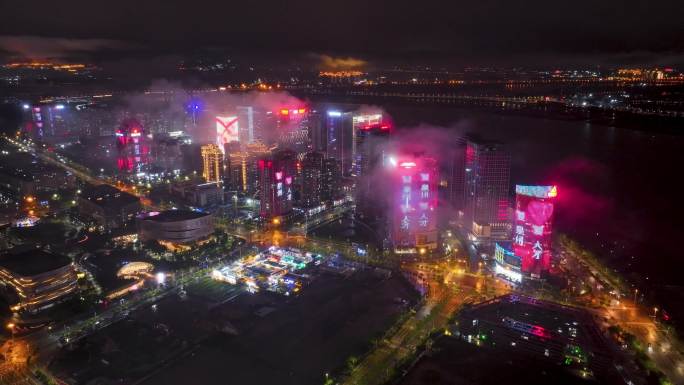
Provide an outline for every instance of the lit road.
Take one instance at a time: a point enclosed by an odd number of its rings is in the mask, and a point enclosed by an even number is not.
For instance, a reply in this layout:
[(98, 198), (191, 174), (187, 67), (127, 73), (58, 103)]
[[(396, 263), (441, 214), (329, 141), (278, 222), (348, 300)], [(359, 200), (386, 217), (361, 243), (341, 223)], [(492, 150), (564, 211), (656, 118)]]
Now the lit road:
[(448, 262), (442, 260), (434, 262), (415, 262), (403, 264), (402, 269), (423, 283), (427, 290), (425, 299), (419, 308), (407, 318), (388, 331), (388, 333), (374, 348), (352, 371), (341, 383), (351, 385), (370, 385), (386, 383), (394, 374), (395, 368), (407, 359), (412, 359), (417, 352), (417, 348), (426, 341), (430, 333), (445, 329), (449, 320), (465, 303), (477, 302), (510, 292), (509, 286), (502, 282), (489, 276), (469, 273), (464, 270), (462, 265), (456, 262)]
[(143, 192), (134, 185), (130, 185), (119, 181), (113, 183), (107, 179), (95, 176), (85, 167), (55, 153), (51, 153), (37, 148), (33, 144), (29, 144), (6, 137), (5, 138), (8, 142), (21, 149), (29, 152), (44, 162), (61, 168), (77, 177), (79, 179), (89, 184), (96, 185), (106, 184), (139, 197), (143, 206), (149, 210), (159, 210)]
[[(636, 293), (620, 284), (610, 270), (597, 265), (597, 261), (585, 258), (582, 253), (567, 247), (562, 248), (567, 260), (565, 269), (569, 272), (586, 282), (594, 282), (594, 287), (590, 297), (591, 301), (586, 308), (597, 315), (599, 319), (604, 320), (602, 327), (607, 328), (614, 325), (635, 336), (657, 368), (665, 374), (672, 383), (684, 383), (684, 347), (676, 336), (669, 334), (655, 318), (657, 311), (634, 302), (637, 297)], [(610, 292), (620, 292), (624, 294), (618, 298)]]
[(42, 150), (36, 148), (35, 145), (31, 144), (30, 145), (20, 141), (6, 137), (4, 138), (13, 145), (21, 149), (26, 151), (39, 158), (43, 161), (61, 168), (71, 173), (80, 179), (95, 185), (104, 184), (102, 180), (98, 179), (83, 171), (84, 167), (75, 165), (73, 167), (70, 162), (65, 157), (64, 160), (56, 159), (54, 154), (49, 154)]

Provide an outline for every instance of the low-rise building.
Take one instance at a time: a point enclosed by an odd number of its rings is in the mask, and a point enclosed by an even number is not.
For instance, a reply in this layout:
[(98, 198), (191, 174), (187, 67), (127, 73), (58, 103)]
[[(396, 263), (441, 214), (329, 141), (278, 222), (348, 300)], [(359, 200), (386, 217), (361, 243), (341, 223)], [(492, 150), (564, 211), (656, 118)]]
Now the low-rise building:
[(171, 185), (171, 193), (176, 196), (182, 199), (184, 203), (193, 206), (200, 207), (204, 207), (223, 204), (224, 200), (224, 189), (217, 183), (204, 183), (198, 184), (190, 182), (183, 182)]
[(144, 241), (151, 240), (170, 242), (176, 244), (188, 243), (206, 238), (214, 232), (214, 218), (212, 214), (200, 212), (184, 210), (170, 210), (158, 213), (148, 213), (138, 217), (138, 231), (140, 239)]
[(113, 229), (121, 227), (134, 218), (141, 209), (140, 199), (134, 195), (128, 193), (108, 185), (99, 185), (90, 187), (85, 189), (78, 199), (78, 203), (79, 215), (92, 221), (106, 229)]
[(36, 312), (52, 306), (73, 294), (78, 288), (76, 270), (72, 262), (68, 257), (51, 253), (36, 248), (14, 252), (10, 252), (0, 256), (0, 282), (4, 287), (4, 293), (10, 302), (12, 311), (21, 311)]

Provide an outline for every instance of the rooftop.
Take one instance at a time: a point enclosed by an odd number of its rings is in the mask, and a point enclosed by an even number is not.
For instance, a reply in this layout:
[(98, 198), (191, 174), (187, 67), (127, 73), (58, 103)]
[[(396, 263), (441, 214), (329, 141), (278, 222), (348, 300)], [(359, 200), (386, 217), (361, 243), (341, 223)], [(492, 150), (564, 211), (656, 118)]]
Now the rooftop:
[(37, 275), (58, 269), (71, 263), (71, 260), (66, 256), (50, 253), (38, 248), (32, 248), (19, 251), (13, 251), (0, 255), (0, 267), (4, 268), (16, 274), (26, 277)]
[(139, 201), (139, 198), (131, 194), (118, 189), (112, 186), (103, 184), (104, 185), (91, 186), (86, 189), (81, 196), (99, 206), (109, 209), (117, 209)]
[(159, 213), (155, 215), (147, 215), (141, 219), (148, 221), (163, 222), (170, 222), (186, 220), (199, 218), (209, 216), (210, 214), (201, 212), (186, 210), (168, 210)]

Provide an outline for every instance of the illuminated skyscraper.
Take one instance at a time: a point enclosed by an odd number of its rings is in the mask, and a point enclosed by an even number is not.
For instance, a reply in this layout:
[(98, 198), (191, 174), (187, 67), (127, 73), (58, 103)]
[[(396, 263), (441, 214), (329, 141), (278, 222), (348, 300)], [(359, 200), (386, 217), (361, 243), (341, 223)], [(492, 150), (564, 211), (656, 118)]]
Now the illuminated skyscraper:
[(216, 128), (216, 143), (220, 151), (223, 153), (227, 144), (235, 142), (239, 143), (239, 122), (237, 116), (216, 116), (215, 120)]
[(326, 133), (325, 114), (322, 114), (318, 111), (314, 110), (309, 113), (308, 119), (310, 142), (310, 146), (311, 150), (323, 153), (325, 155), (327, 146), (326, 139)]
[(230, 152), (226, 158), (226, 180), (227, 184), (231, 190), (238, 191), (249, 195), (253, 195), (258, 191), (259, 185), (259, 179), (258, 160), (263, 158), (269, 154), (268, 150), (264, 145), (257, 143), (244, 146), (242, 151)]
[(324, 130), (324, 134), (322, 140), (324, 145), (319, 151), (325, 152), (328, 158), (334, 158), (340, 162), (342, 171), (344, 175), (349, 175), (352, 164), (353, 142), (353, 137), (352, 112), (343, 112), (336, 110), (328, 110), (326, 116)]
[(302, 207), (310, 208), (313, 207), (320, 206), (323, 200), (322, 197), (323, 185), (324, 181), (323, 176), (324, 157), (322, 153), (316, 152), (310, 152), (305, 155), (304, 159), (301, 163), (302, 182), (301, 195), (301, 203)]
[(146, 141), (143, 128), (139, 121), (133, 118), (124, 120), (120, 127), (115, 131), (117, 150), (118, 150), (117, 165), (120, 171), (135, 173), (139, 173), (145, 171), (145, 167), (148, 163), (149, 151), (149, 147)]
[(342, 177), (341, 162), (334, 158), (328, 158), (323, 160), (322, 184), (321, 199), (326, 202), (331, 202), (344, 196), (345, 195), (342, 189)]
[(509, 203), (510, 165), (510, 154), (498, 143), (468, 139), (465, 154), (465, 225), (470, 231), (471, 239), (479, 241), (494, 239), (507, 239), (510, 232)]
[(422, 156), (403, 156), (398, 159), (396, 168), (393, 172), (392, 178), (393, 182), (392, 211), (392, 231), (391, 236), (395, 251), (399, 253), (409, 253), (422, 252), (436, 249), (438, 245), (437, 240), (438, 167), (435, 159)]
[(459, 138), (448, 154), (449, 157), (445, 165), (443, 178), (447, 181), (446, 194), (445, 198), (451, 204), (453, 209), (461, 211), (464, 209), (465, 203), (465, 157), (467, 145), (465, 138)]
[(516, 185), (516, 202), (513, 235), (513, 248), (517, 256), (521, 258), (522, 264), (522, 272), (537, 277), (549, 270), (551, 262), (552, 224), (554, 209), (554, 201), (558, 193), (556, 186), (528, 186)]
[(220, 183), (221, 181), (221, 175), (223, 154), (219, 146), (215, 144), (208, 144), (201, 147), (201, 153), (203, 164), (202, 174), (207, 182)]
[(352, 119), (352, 125), (353, 137), (352, 150), (353, 158), (351, 175), (356, 176), (364, 175), (377, 165), (381, 163), (383, 156), (383, 145), (390, 134), (391, 128), (389, 124), (384, 122), (382, 114), (368, 114), (366, 115), (355, 115)]
[(57, 136), (65, 136), (71, 133), (70, 131), (74, 130), (74, 115), (70, 113), (67, 105), (60, 103), (55, 104), (44, 104), (32, 106), (25, 104), (24, 107), (26, 123), (25, 128), (25, 132), (31, 136), (37, 138), (45, 138)]
[(276, 120), (277, 142), (280, 147), (290, 149), (295, 152), (300, 160), (303, 159), (304, 154), (311, 150), (311, 139), (309, 131), (309, 116), (310, 112), (307, 108), (299, 107), (297, 108), (282, 108), (277, 111)]
[(248, 157), (245, 152), (233, 152), (226, 155), (225, 164), (226, 162), (226, 173), (224, 177), (227, 188), (231, 190), (246, 193), (248, 188), (247, 177), (247, 167)]
[(250, 106), (236, 106), (239, 128), (239, 142), (243, 145), (249, 144), (253, 143), (255, 139), (254, 128), (255, 124), (254, 117), (254, 108)]
[(294, 195), (293, 187), (296, 174), (296, 152), (289, 150), (280, 150), (271, 155), (258, 160), (260, 197), (261, 207), (260, 213), (263, 218), (274, 218), (288, 215), (292, 210)]

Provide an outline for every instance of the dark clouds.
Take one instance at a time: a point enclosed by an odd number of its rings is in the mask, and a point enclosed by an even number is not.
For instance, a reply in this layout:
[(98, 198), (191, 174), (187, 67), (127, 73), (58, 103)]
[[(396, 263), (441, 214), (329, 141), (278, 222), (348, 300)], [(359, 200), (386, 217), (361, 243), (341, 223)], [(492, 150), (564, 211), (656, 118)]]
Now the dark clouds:
[(622, 54), (628, 52), (683, 52), (684, 45), (684, 2), (679, 0), (645, 1), (630, 0), (524, 1), (505, 1), (483, 0), (468, 2), (427, 0), (418, 2), (353, 0), (337, 1), (301, 0), (209, 1), (205, 0), (152, 2), (126, 0), (99, 2), (77, 0), (57, 2), (25, 0), (0, 4), (0, 35), (29, 35), (49, 37), (121, 40), (156, 51), (190, 50), (201, 47), (221, 47), (234, 50), (302, 53), (313, 52), (362, 55), (366, 57), (395, 56), (399, 58), (429, 56), (504, 58), (510, 55), (560, 53), (569, 55)]
[(0, 49), (12, 56), (36, 59), (59, 58), (63, 58), (84, 55), (105, 50), (128, 50), (134, 48), (133, 44), (115, 40), (105, 39), (89, 39), (59, 38), (28, 36), (0, 36)]

